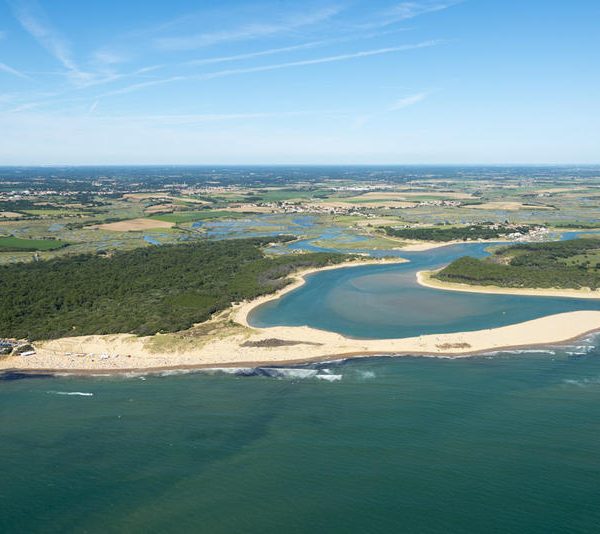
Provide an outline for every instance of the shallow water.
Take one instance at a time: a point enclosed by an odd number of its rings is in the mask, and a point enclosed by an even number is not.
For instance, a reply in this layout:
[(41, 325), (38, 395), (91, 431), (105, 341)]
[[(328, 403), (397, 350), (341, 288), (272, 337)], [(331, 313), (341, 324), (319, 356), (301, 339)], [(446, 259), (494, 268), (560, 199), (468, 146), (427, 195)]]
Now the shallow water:
[[(293, 370), (266, 370), (256, 377), (204, 373), (160, 377), (48, 378), (0, 381), (0, 402), (2, 457), (0, 531), (7, 533), (38, 532), (245, 532), (249, 533), (310, 532), (418, 532), (426, 533), (517, 532), (522, 533), (595, 532), (600, 521), (600, 455), (597, 444), (600, 427), (600, 352), (588, 341), (569, 348), (455, 360), (411, 358), (357, 360)], [(331, 382), (317, 376), (339, 376)]]
[(436, 269), (464, 255), (480, 257), (486, 254), (485, 249), (490, 245), (478, 243), (448, 246), (424, 252), (401, 252), (402, 257), (409, 259), (409, 263), (394, 265), (372, 265), (325, 271), (308, 276), (305, 285), (279, 299), (266, 303), (253, 311), (249, 317), (250, 324), (257, 327), (280, 326), (309, 326), (359, 338), (398, 338), (428, 334), (480, 330), (521, 322), (557, 313), (579, 310), (600, 310), (600, 299), (582, 299), (483, 294), (439, 290), (420, 286), (415, 279), (417, 271)]

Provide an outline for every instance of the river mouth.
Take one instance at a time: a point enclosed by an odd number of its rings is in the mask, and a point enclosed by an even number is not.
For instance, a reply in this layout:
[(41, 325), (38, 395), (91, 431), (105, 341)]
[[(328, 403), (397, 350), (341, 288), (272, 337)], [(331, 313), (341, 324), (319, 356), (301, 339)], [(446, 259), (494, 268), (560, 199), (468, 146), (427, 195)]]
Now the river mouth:
[(600, 300), (557, 297), (483, 294), (456, 291), (451, 292), (420, 286), (415, 278), (418, 271), (435, 269), (465, 255), (483, 257), (490, 243), (474, 243), (449, 246), (428, 251), (397, 254), (410, 259), (409, 263), (364, 266), (320, 272), (307, 276), (305, 285), (279, 298), (260, 305), (249, 314), (248, 321), (251, 326), (261, 328), (280, 326), (305, 326), (338, 333), (346, 337), (358, 339), (393, 339), (425, 335), (482, 330), (510, 325), (560, 313), (582, 310), (600, 310)]

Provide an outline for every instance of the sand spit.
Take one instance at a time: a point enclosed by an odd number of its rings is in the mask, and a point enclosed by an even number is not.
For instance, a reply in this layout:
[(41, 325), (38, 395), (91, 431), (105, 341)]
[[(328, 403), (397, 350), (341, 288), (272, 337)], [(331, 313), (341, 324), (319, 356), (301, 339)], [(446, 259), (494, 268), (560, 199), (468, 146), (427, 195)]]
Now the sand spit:
[(438, 280), (431, 276), (438, 271), (421, 271), (417, 273), (417, 280), (420, 285), (431, 288), (452, 291), (494, 294), (503, 294), (544, 297), (587, 298), (585, 299), (600, 299), (600, 290), (592, 290), (588, 288), (576, 289), (540, 288), (515, 288), (492, 286), (483, 286), (450, 282)]
[(444, 247), (453, 245), (466, 244), (489, 243), (487, 244), (494, 245), (500, 243), (508, 243), (511, 241), (499, 239), (492, 240), (483, 240), (461, 241), (459, 240), (442, 242), (410, 241), (404, 240), (404, 242), (408, 244), (399, 250), (413, 252), (427, 251), (432, 249)]
[[(399, 356), (406, 355), (439, 356), (459, 358), (485, 352), (563, 343), (600, 330), (600, 311), (578, 311), (558, 314), (507, 326), (477, 331), (445, 334), (435, 334), (395, 339), (356, 339), (309, 327), (283, 327), (253, 328), (248, 325), (248, 316), (255, 307), (296, 289), (304, 283), (305, 276), (320, 269), (310, 269), (295, 274), (293, 283), (275, 294), (237, 305), (202, 325), (209, 333), (194, 338), (191, 332), (143, 337), (127, 334), (72, 337), (35, 343), (37, 353), (33, 355), (8, 357), (0, 360), (0, 370), (15, 370), (28, 372), (107, 373), (119, 373), (133, 371), (148, 372), (166, 370), (226, 367), (253, 367), (269, 365), (290, 365), (343, 358), (390, 355)], [(324, 269), (345, 268), (375, 263), (371, 261), (362, 261), (328, 267)]]

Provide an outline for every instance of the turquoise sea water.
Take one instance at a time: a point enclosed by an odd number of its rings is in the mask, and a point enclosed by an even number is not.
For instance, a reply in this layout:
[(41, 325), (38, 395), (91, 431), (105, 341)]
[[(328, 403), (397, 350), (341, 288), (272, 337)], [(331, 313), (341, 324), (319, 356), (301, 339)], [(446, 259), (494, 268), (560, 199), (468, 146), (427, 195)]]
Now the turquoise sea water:
[[(0, 375), (0, 533), (98, 532), (318, 533), (448, 533), (591, 533), (600, 531), (600, 350), (595, 335), (566, 346), (492, 354), (458, 360), (418, 358), (370, 358), (285, 369), (268, 368), (141, 376), (59, 377), (24, 378), (13, 374)], [(484, 245), (472, 244), (407, 254), (412, 263), (395, 266), (373, 266), (327, 271), (310, 277), (306, 286), (258, 310), (250, 319), (255, 324), (308, 324), (360, 337), (386, 337), (485, 328), (573, 309), (600, 309), (595, 300), (518, 297), (437, 291), (416, 286), (415, 271), (434, 268), (464, 254), (484, 255)]]
[(241, 376), (203, 373), (160, 377), (43, 378), (0, 381), (0, 442), (2, 446), (2, 470), (0, 474), (0, 531), (4, 533), (103, 532), (303, 533), (307, 532), (530, 533), (597, 532), (600, 521), (600, 355), (592, 340), (573, 347), (541, 353), (505, 354), (461, 360), (410, 358), (357, 360), (289, 371), (264, 370), (274, 376)]

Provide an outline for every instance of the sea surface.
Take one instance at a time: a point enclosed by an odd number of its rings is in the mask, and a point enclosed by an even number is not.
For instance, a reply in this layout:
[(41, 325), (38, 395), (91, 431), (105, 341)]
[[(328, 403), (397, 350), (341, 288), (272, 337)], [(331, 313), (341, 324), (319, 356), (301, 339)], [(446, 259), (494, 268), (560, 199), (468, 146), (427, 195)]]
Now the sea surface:
[(592, 336), (575, 346), (489, 355), (459, 360), (402, 357), (355, 360), (293, 369), (267, 369), (146, 376), (27, 378), (6, 375), (0, 383), (0, 442), (2, 446), (2, 470), (0, 474), (0, 533), (111, 532), (293, 533), (402, 532), (435, 533), (598, 533), (600, 522), (600, 353)]
[[(117, 532), (177, 533), (181, 532), (270, 534), (289, 533), (600, 533), (600, 336), (590, 336), (576, 343), (539, 349), (492, 353), (464, 359), (402, 357), (358, 359), (289, 368), (230, 369), (199, 372), (76, 377), (29, 376), (12, 373), (0, 375), (0, 533)], [(411, 260), (408, 264), (369, 266), (327, 271), (310, 276), (303, 287), (256, 310), (249, 319), (256, 325), (305, 324), (358, 337), (392, 337), (488, 328), (573, 309), (600, 309), (596, 300), (480, 295), (422, 288), (415, 283), (416, 270), (433, 269), (466, 254), (483, 256), (487, 245), (469, 244), (401, 255)], [(309, 240), (292, 246), (315, 247)]]

